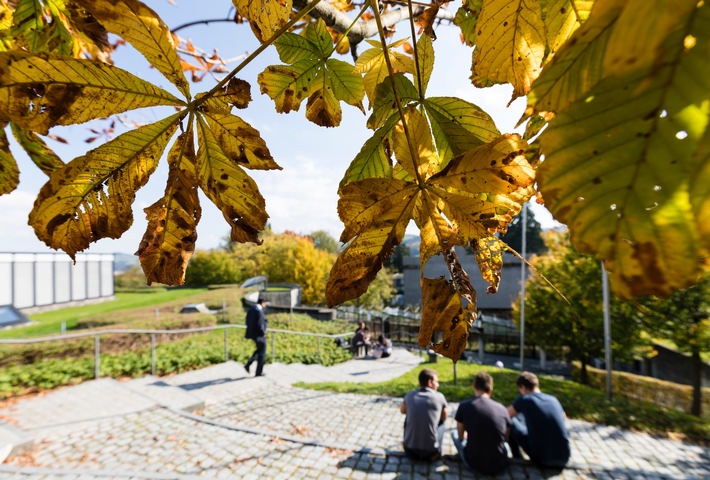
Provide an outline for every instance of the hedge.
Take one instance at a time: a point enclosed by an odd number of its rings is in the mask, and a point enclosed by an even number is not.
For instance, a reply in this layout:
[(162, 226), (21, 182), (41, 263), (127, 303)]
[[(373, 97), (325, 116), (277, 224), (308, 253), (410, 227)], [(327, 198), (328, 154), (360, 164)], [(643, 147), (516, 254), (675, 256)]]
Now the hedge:
[[(629, 398), (643, 401), (689, 413), (691, 409), (693, 390), (692, 386), (674, 383), (646, 376), (637, 375), (625, 372), (612, 371), (612, 392)], [(587, 366), (588, 382), (589, 386), (604, 391), (606, 390), (606, 371)], [(703, 416), (710, 416), (710, 388), (702, 388), (702, 408)], [(581, 362), (572, 362), (572, 377), (578, 382), (581, 378)]]

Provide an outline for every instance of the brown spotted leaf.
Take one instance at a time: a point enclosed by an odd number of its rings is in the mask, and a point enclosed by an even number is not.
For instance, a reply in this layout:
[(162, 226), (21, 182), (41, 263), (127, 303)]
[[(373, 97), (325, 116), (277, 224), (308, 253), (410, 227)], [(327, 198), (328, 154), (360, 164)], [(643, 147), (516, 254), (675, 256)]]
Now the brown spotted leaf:
[(492, 236), (487, 236), (471, 242), (471, 245), (474, 249), (474, 254), (483, 278), (489, 285), (487, 292), (490, 294), (497, 293), (501, 278), (501, 274), (503, 266), (503, 253), (505, 250), (505, 244), (498, 237)]
[(76, 124), (138, 108), (161, 105), (180, 106), (183, 102), (168, 92), (125, 71), (107, 64), (71, 58), (48, 55), (33, 55), (14, 51), (0, 53), (0, 119), (12, 121), (25, 128), (45, 135), (52, 126)]
[(8, 140), (4, 128), (0, 128), (0, 195), (6, 194), (16, 189), (19, 183), (19, 171), (14, 158), (11, 153)]
[(230, 237), (233, 242), (250, 242), (259, 243), (258, 233), (264, 229), (268, 218), (265, 208), (265, 202), (255, 182), (245, 173), (240, 164), (228, 155), (223, 149), (216, 135), (204, 118), (198, 116), (198, 133), (197, 176), (200, 187), (211, 201), (218, 207), (231, 227)]
[(251, 99), (248, 83), (241, 80), (233, 79), (224, 89), (205, 102), (200, 110), (200, 114), (207, 122), (215, 139), (219, 145), (223, 153), (234, 162), (244, 168), (263, 170), (280, 169), (272, 157), (266, 143), (261, 137), (259, 132), (243, 120), (231, 113), (231, 107), (245, 108)]
[(180, 117), (179, 113), (160, 121), (125, 133), (113, 140), (71, 161), (63, 168), (54, 172), (47, 183), (42, 187), (29, 217), (29, 223), (33, 227), (38, 238), (52, 248), (64, 250), (71, 258), (100, 238), (119, 238), (131, 225), (133, 220), (132, 205), (136, 191), (144, 185), (154, 170), (169, 140), (176, 130)]
[(196, 228), (201, 216), (195, 166), (196, 160), (192, 132), (188, 131), (180, 136), (173, 146), (168, 156), (169, 172), (164, 196), (152, 205), (144, 209), (148, 225), (137, 252), (148, 284), (156, 282), (168, 285), (183, 285), (188, 262), (194, 251), (197, 237)]
[(288, 22), (292, 7), (292, 0), (232, 0), (240, 15), (248, 19), (251, 29), (259, 41), (263, 43)]
[(396, 246), (403, 240), (406, 228), (411, 218), (411, 214), (418, 192), (414, 183), (393, 179), (364, 179), (347, 184), (341, 189), (338, 210), (341, 219), (346, 225), (340, 240), (349, 244), (340, 254), (331, 271), (326, 288), (327, 303), (332, 306), (358, 297), (364, 293)]
[(184, 76), (181, 64), (171, 32), (169, 28), (156, 13), (142, 2), (137, 0), (115, 0), (110, 2), (90, 0), (78, 0), (79, 4), (90, 12), (108, 31), (117, 35), (129, 42), (136, 49), (159, 71), (187, 97), (189, 97), (189, 84)]
[(459, 235), (466, 242), (489, 236), (492, 233), (505, 231), (512, 218), (520, 212), (522, 206), (532, 195), (532, 185), (534, 181), (534, 170), (529, 164), (525, 155), (527, 143), (516, 134), (506, 134), (491, 142), (472, 149), (450, 161), (446, 167), (429, 181), (430, 191), (443, 200), (443, 213), (455, 225)]
[[(462, 296), (461, 285), (457, 285), (456, 280), (448, 280), (443, 278), (431, 279), (421, 276), (423, 310), (418, 342), (421, 347), (430, 348), (456, 362), (460, 357), (467, 345), (468, 334), (476, 317), (476, 303), (475, 292), (468, 281), (470, 290)], [(465, 299), (465, 307), (461, 299)]]

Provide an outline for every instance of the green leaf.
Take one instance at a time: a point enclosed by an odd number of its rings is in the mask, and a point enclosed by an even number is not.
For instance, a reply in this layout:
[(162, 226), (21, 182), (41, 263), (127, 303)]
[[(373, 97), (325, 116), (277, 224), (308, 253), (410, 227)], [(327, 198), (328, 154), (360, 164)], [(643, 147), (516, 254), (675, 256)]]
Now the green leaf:
[(117, 0), (110, 2), (90, 0), (77, 0), (80, 5), (87, 10), (109, 31), (119, 36), (127, 41), (147, 59), (153, 67), (159, 71), (187, 97), (190, 95), (188, 83), (183, 72), (170, 29), (155, 12), (143, 3), (137, 0)]
[(236, 162), (226, 155), (217, 139), (204, 118), (198, 117), (198, 134), (197, 175), (200, 187), (211, 201), (219, 208), (231, 228), (230, 239), (235, 242), (249, 242), (260, 243), (258, 233), (264, 229), (268, 216), (265, 209), (265, 202), (255, 183)]
[(72, 56), (77, 56), (79, 52), (79, 47), (76, 40), (68, 28), (68, 21), (65, 14), (66, 8), (65, 2), (61, 0), (48, 0), (41, 2), (34, 0), (19, 0), (13, 15), (13, 35), (19, 43), (23, 44), (29, 52), (34, 53), (44, 52)]
[[(702, 223), (694, 217), (689, 191), (691, 179), (698, 174), (696, 152), (707, 128), (710, 105), (710, 70), (707, 45), (710, 41), (710, 8), (704, 4), (686, 14), (685, 27), (664, 37), (659, 65), (620, 77), (612, 77), (602, 81), (581, 100), (560, 112), (540, 138), (541, 148), (546, 157), (538, 172), (538, 182), (547, 206), (556, 218), (569, 226), (573, 245), (581, 252), (593, 252), (603, 259), (612, 279), (612, 288), (622, 298), (650, 294), (661, 295), (694, 282), (702, 263), (703, 248), (696, 225)], [(688, 37), (697, 39), (696, 47), (687, 48)], [(619, 38), (630, 40), (634, 36), (619, 34)], [(646, 38), (644, 32), (638, 32), (638, 39)]]
[(183, 106), (183, 102), (164, 90), (125, 71), (110, 65), (84, 60), (40, 54), (35, 56), (14, 50), (13, 52), (0, 52), (0, 118), (17, 123), (22, 127), (44, 134), (53, 126), (75, 124), (137, 108), (161, 105)]
[(395, 124), (399, 121), (399, 115), (392, 115), (385, 123), (382, 127), (375, 131), (372, 137), (367, 140), (348, 168), (343, 178), (340, 183), (340, 188), (353, 181), (374, 177), (379, 178), (387, 178), (392, 176), (392, 166), (389, 137)]
[(491, 117), (484, 111), (472, 103), (453, 97), (432, 97), (425, 99), (423, 104), (429, 119), (436, 143), (437, 151), (444, 164), (453, 157), (476, 146), (490, 142), (499, 137), (500, 133)]
[(412, 81), (403, 74), (397, 73), (392, 77), (383, 82), (378, 85), (374, 103), (372, 106), (372, 113), (367, 122), (367, 127), (374, 130), (380, 127), (393, 115), (399, 117), (398, 109), (395, 97), (395, 92), (392, 87), (392, 80), (394, 80), (396, 91), (403, 108), (412, 102), (419, 101), (419, 95)]
[[(384, 81), (389, 75), (384, 55), (385, 52), (379, 42), (367, 41), (375, 47), (365, 51), (359, 56), (355, 66), (355, 72), (359, 74), (365, 74), (363, 80), (366, 94), (371, 105), (375, 102), (375, 93), (378, 85)], [(412, 58), (400, 52), (394, 50), (405, 43), (408, 39), (401, 39), (388, 45), (387, 46), (387, 51), (393, 68), (404, 73), (414, 73), (414, 63)]]
[[(289, 36), (281, 46), (282, 58), (295, 61), (291, 66), (270, 66), (258, 75), (258, 81), (261, 91), (274, 100), (277, 112), (284, 113), (299, 109), (304, 98), (308, 98), (306, 114), (306, 118), (320, 126), (333, 127), (340, 124), (342, 114), (340, 100), (363, 109), (361, 101), (364, 95), (364, 90), (361, 77), (353, 72), (353, 66), (339, 60), (327, 58), (332, 52), (332, 43), (322, 18), (314, 24), (310, 24), (306, 27), (305, 36), (308, 42), (302, 42)], [(326, 50), (326, 37), (329, 46)]]
[(514, 86), (513, 99), (527, 94), (533, 81), (540, 73), (546, 46), (539, 2), (526, 3), (521, 0), (514, 1), (504, 0), (492, 0), (485, 3), (477, 22), (477, 44), (473, 56), (472, 74), (471, 78), (475, 86), (484, 87), (499, 83), (510, 83)]
[(119, 238), (131, 225), (133, 220), (132, 205), (136, 191), (144, 185), (155, 169), (168, 142), (176, 130), (181, 114), (177, 113), (158, 122), (125, 133), (90, 152), (69, 162), (64, 168), (53, 173), (48, 182), (42, 187), (28, 221), (33, 227), (38, 238), (52, 248), (61, 249), (74, 259), (76, 253), (85, 249), (92, 243), (102, 238)]
[(64, 167), (64, 163), (58, 155), (52, 151), (40, 137), (32, 131), (18, 127), (15, 123), (11, 124), (13, 133), (16, 139), (35, 164), (44, 173), (49, 177), (54, 172)]
[(421, 35), (419, 40), (417, 43), (417, 53), (418, 67), (414, 72), (414, 83), (421, 97), (423, 98), (429, 83), (433, 70), (435, 58), (431, 36), (424, 34), (426, 35)]
[(168, 155), (169, 173), (164, 196), (152, 205), (144, 209), (148, 223), (147, 228), (137, 252), (148, 284), (155, 282), (170, 285), (179, 285), (183, 284), (188, 261), (194, 252), (197, 235), (196, 228), (201, 216), (201, 210), (198, 194), (195, 153), (192, 130), (179, 136)]
[(0, 195), (4, 195), (16, 189), (19, 183), (19, 171), (17, 165), (9, 147), (9, 143), (3, 127), (0, 130)]
[(461, 29), (462, 40), (468, 45), (473, 47), (476, 43), (476, 27), (483, 4), (483, 0), (467, 0), (457, 11), (453, 22)]

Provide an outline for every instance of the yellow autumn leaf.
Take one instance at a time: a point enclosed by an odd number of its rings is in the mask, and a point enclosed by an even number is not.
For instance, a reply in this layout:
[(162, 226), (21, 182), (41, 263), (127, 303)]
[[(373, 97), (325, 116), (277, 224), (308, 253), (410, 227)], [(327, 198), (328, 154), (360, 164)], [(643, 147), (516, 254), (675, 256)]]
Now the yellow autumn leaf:
[(565, 43), (571, 36), (589, 16), (594, 0), (551, 0), (544, 5), (543, 10), (543, 15), (548, 47), (550, 51), (550, 55), (555, 55), (561, 45)]
[(263, 43), (288, 22), (292, 7), (292, 0), (232, 0), (240, 15), (248, 19), (251, 29), (259, 41)]
[(477, 44), (473, 54), (472, 77), (473, 84), (479, 87), (485, 87), (499, 83), (510, 83), (514, 86), (513, 99), (527, 94), (533, 81), (540, 73), (546, 47), (546, 40), (539, 2), (534, 0), (493, 0), (484, 3), (476, 24), (477, 36)]
[(505, 134), (494, 141), (475, 148), (451, 160), (443, 170), (429, 180), (430, 192), (445, 201), (443, 211), (447, 218), (455, 224), (459, 235), (465, 242), (485, 237), (490, 234), (506, 230), (513, 217), (519, 213), (523, 203), (533, 195), (532, 187), (535, 177), (535, 171), (529, 164), (525, 155), (527, 143), (516, 134)]
[[(710, 70), (708, 62), (708, 46), (710, 42), (710, 6), (704, 5), (686, 12), (685, 28), (667, 33), (662, 51), (663, 67), (653, 65), (624, 76), (606, 78), (589, 91), (584, 97), (558, 113), (540, 137), (541, 150), (547, 155), (538, 172), (538, 183), (547, 206), (556, 218), (569, 226), (572, 243), (578, 251), (595, 254), (604, 260), (614, 292), (622, 298), (652, 294), (662, 295), (695, 282), (705, 260), (707, 240), (701, 240), (704, 218), (695, 218), (703, 201), (691, 199), (691, 178), (706, 174), (699, 169), (704, 165), (696, 155), (703, 149), (710, 118)], [(699, 48), (688, 49), (684, 41), (689, 36), (696, 38)], [(704, 195), (702, 188), (692, 193)], [(618, 38), (631, 38), (620, 34)]]
[(76, 124), (138, 108), (161, 105), (184, 106), (183, 102), (168, 92), (125, 71), (113, 66), (87, 60), (40, 54), (32, 55), (17, 51), (0, 53), (0, 119), (14, 122), (23, 127), (45, 135), (52, 126)]
[(326, 288), (327, 305), (336, 305), (358, 297), (367, 291), (367, 287), (381, 269), (386, 258), (390, 256), (395, 247), (403, 240), (406, 227), (409, 222), (417, 191), (411, 183), (394, 179), (366, 179), (350, 183), (341, 189), (341, 195), (338, 205), (338, 212), (346, 227), (341, 236), (341, 242), (348, 244), (338, 257), (331, 271)]
[(194, 252), (197, 237), (196, 228), (201, 216), (195, 167), (196, 161), (192, 130), (178, 137), (168, 156), (169, 172), (164, 196), (150, 206), (144, 209), (148, 225), (136, 254), (139, 259), (149, 285), (154, 282), (170, 285), (179, 285), (183, 284), (188, 261)]
[(176, 130), (181, 114), (177, 113), (160, 121), (125, 133), (113, 140), (71, 161), (63, 168), (54, 172), (47, 183), (42, 187), (29, 217), (29, 223), (33, 227), (38, 238), (54, 249), (61, 249), (74, 259), (76, 252), (84, 250), (92, 243), (102, 238), (118, 238), (131, 226), (133, 219), (131, 207), (137, 190), (144, 185), (155, 169), (168, 142)]
[(686, 22), (700, 6), (702, 2), (695, 0), (627, 0), (610, 37), (609, 42), (603, 60), (603, 67), (607, 75), (621, 76), (641, 68), (648, 68), (662, 63), (662, 51), (664, 43), (673, 32), (686, 29)]
[(14, 158), (11, 153), (8, 140), (4, 128), (0, 128), (0, 195), (8, 193), (16, 189), (19, 183), (19, 171)]
[[(363, 52), (359, 56), (355, 65), (354, 71), (359, 74), (364, 74), (363, 81), (366, 94), (371, 105), (375, 102), (377, 86), (381, 83), (390, 75), (386, 64), (385, 53), (380, 42), (368, 41), (367, 42), (374, 47)], [(406, 38), (391, 43), (387, 45), (386, 50), (393, 68), (397, 71), (407, 73), (414, 73), (414, 63), (412, 58), (403, 53), (393, 50), (406, 43)]]
[(604, 72), (600, 64), (615, 24), (625, 5), (626, 0), (596, 0), (589, 18), (572, 36), (545, 67), (541, 75), (536, 79), (528, 96), (528, 108), (525, 115), (530, 116), (536, 112), (555, 112), (566, 107), (584, 95), (603, 78)]
[(115, 0), (111, 2), (91, 0), (77, 0), (80, 5), (87, 10), (109, 31), (119, 36), (127, 41), (135, 48), (159, 71), (187, 97), (189, 97), (189, 84), (184, 75), (170, 29), (155, 12), (139, 0)]
[(55, 171), (64, 167), (64, 163), (55, 152), (53, 152), (39, 136), (30, 130), (23, 129), (13, 123), (11, 127), (15, 138), (38, 168), (49, 177)]
[(694, 175), (690, 178), (690, 196), (696, 221), (696, 226), (700, 235), (700, 239), (703, 244), (705, 252), (705, 258), (710, 257), (710, 223), (706, 219), (710, 218), (710, 129), (706, 128), (705, 134), (700, 142), (693, 158), (694, 163), (693, 168)]
[(200, 187), (211, 201), (219, 208), (231, 228), (230, 237), (233, 242), (249, 242), (260, 243), (258, 233), (264, 229), (268, 218), (265, 208), (265, 202), (255, 182), (244, 171), (238, 163), (227, 155), (205, 119), (199, 116), (197, 131), (198, 135), (197, 176)]

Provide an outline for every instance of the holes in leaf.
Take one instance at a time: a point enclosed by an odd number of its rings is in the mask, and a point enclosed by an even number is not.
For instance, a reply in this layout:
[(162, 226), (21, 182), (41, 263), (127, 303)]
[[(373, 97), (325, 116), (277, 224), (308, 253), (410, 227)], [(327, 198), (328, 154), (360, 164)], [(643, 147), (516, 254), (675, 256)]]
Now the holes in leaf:
[(677, 132), (676, 133), (675, 137), (680, 140), (682, 140), (688, 137), (688, 133), (685, 131), (682, 130)]
[(655, 185), (653, 188), (654, 192), (655, 190), (656, 192), (661, 190), (663, 188), (659, 185)]
[(666, 118), (668, 113), (667, 114), (667, 110), (663, 109), (665, 110), (662, 110), (659, 116), (661, 118)]

